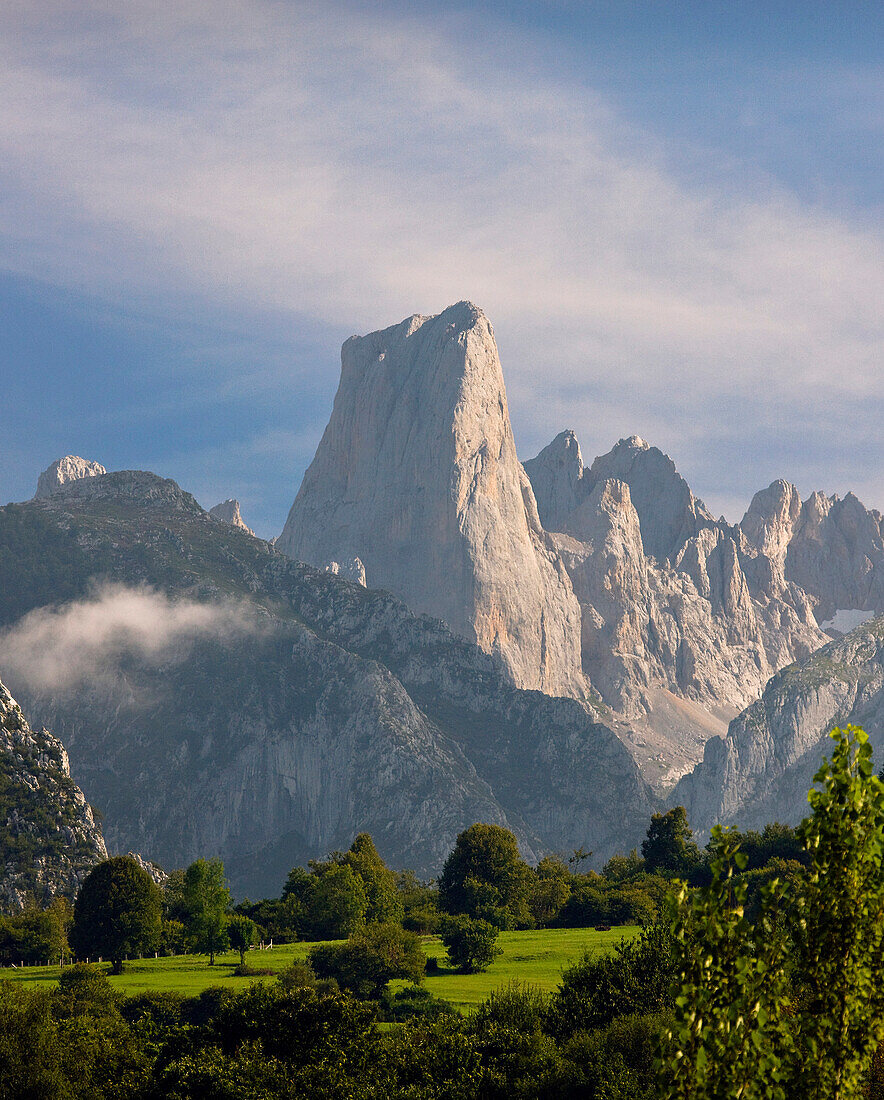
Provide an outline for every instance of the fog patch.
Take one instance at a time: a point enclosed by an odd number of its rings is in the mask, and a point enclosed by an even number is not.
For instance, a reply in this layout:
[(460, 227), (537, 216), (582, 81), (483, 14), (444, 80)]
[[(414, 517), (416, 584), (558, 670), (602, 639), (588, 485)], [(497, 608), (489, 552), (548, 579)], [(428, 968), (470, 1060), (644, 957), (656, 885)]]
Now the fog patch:
[(186, 599), (175, 600), (151, 588), (113, 585), (100, 587), (89, 598), (61, 606), (36, 609), (0, 635), (0, 677), (34, 693), (64, 694), (80, 687), (105, 685), (117, 680), (121, 664), (131, 659), (155, 668), (185, 660), (195, 643), (202, 638), (228, 642), (259, 632), (261, 628), (254, 607), (231, 600), (215, 603), (204, 603)]

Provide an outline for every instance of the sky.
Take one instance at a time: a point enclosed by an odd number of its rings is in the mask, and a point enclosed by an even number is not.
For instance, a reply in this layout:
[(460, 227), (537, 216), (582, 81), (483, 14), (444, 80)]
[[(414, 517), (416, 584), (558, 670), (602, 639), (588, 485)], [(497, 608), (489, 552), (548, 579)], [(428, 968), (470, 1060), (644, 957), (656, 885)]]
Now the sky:
[(497, 335), (519, 456), (530, 458), (565, 427), (576, 430), (586, 462), (633, 433), (662, 448), (713, 511), (738, 521), (754, 492), (781, 476), (809, 492), (856, 493), (868, 506), (884, 509), (884, 401), (881, 153), (884, 122), (884, 6), (872, 2), (613, 0), (449, 3), (258, 0), (4, 0), (0, 14), (0, 391), (4, 416), (0, 501), (28, 499), (40, 471), (64, 453), (172, 477), (207, 507), (235, 495), (247, 522), (266, 538), (278, 534), (331, 411), (344, 339), (470, 298), (485, 310)]

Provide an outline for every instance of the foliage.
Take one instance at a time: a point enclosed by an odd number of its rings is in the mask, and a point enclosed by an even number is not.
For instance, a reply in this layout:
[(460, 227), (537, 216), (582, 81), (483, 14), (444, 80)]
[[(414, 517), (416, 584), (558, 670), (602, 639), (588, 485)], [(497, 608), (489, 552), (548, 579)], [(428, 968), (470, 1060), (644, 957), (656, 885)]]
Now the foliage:
[(309, 951), (310, 966), (319, 978), (334, 978), (340, 987), (363, 999), (377, 999), (390, 979), (398, 978), (417, 983), (423, 980), (425, 960), (418, 936), (396, 925), (373, 924), (352, 935), (345, 944), (320, 944)]
[[(848, 1100), (864, 1093), (874, 1057), (884, 1035), (884, 993), (880, 980), (884, 958), (884, 785), (873, 773), (868, 737), (857, 727), (832, 730), (835, 746), (831, 761), (824, 761), (809, 795), (812, 813), (799, 830), (805, 847), (806, 873), (793, 875), (791, 905), (784, 906), (788, 889), (774, 879), (763, 888), (759, 919), (753, 928), (743, 912), (747, 886), (732, 870), (747, 863), (735, 835), (719, 831), (713, 836), (712, 884), (690, 896), (682, 886), (677, 896), (676, 931), (681, 950), (681, 985), (675, 1022), (661, 1067), (661, 1086), (667, 1096), (705, 1100), (721, 1096), (794, 1098), (798, 1100)], [(789, 987), (789, 968), (794, 969), (794, 988)]]
[(832, 730), (835, 747), (830, 761), (825, 761), (814, 778), (819, 787), (808, 794), (812, 812), (800, 831), (810, 862), (793, 927), (798, 969), (804, 984), (804, 1009), (798, 1017), (799, 1058), (792, 1096), (836, 1100), (857, 1095), (876, 1049), (884, 1037), (884, 891), (884, 783), (873, 773), (871, 746), (864, 731), (855, 726)]
[(540, 860), (534, 870), (534, 880), (530, 885), (528, 895), (528, 906), (533, 922), (539, 926), (548, 925), (556, 918), (570, 897), (571, 891), (571, 876), (569, 867), (559, 857), (547, 856)]
[(400, 923), (404, 913), (403, 901), (397, 890), (397, 875), (388, 869), (378, 853), (369, 833), (359, 833), (341, 860), (361, 879), (367, 902), (365, 917), (366, 923)]
[(86, 877), (76, 900), (70, 938), (72, 950), (80, 958), (102, 956), (111, 959), (114, 973), (121, 973), (124, 957), (153, 950), (159, 943), (162, 899), (160, 891), (145, 871), (128, 856), (119, 856), (100, 863)]
[(404, 871), (397, 874), (397, 890), (403, 905), (403, 926), (412, 931), (423, 934), (433, 934), (439, 929), (441, 920), (438, 903), (438, 890), (432, 885), (420, 881), (412, 871)]
[(58, 896), (46, 910), (30, 909), (18, 915), (0, 918), (0, 963), (6, 965), (22, 963), (31, 964), (53, 961), (62, 962), (69, 954), (68, 937), (73, 918), (73, 909), (66, 898)]
[(306, 898), (306, 919), (310, 934), (317, 939), (339, 939), (350, 935), (364, 926), (368, 907), (368, 901), (362, 879), (348, 864), (332, 862), (327, 864), (315, 864)]
[(674, 1100), (729, 1097), (739, 1100), (788, 1100), (785, 1084), (790, 1035), (787, 1026), (788, 992), (784, 971), (786, 945), (774, 919), (781, 897), (776, 879), (766, 887), (766, 902), (758, 926), (752, 927), (744, 912), (747, 883), (734, 875), (734, 867), (745, 868), (747, 860), (734, 836), (716, 826), (710, 844), (712, 881), (709, 886), (690, 892), (683, 883), (674, 895), (675, 915), (673, 926), (678, 952), (680, 993), (676, 998), (676, 1012), (661, 1070), (662, 1092)]
[(393, 993), (389, 988), (384, 991), (380, 999), (382, 1017), (385, 1021), (396, 1022), (420, 1019), (425, 1021), (448, 1017), (458, 1017), (458, 1012), (447, 1001), (433, 996), (425, 987), (417, 985), (409, 985)]
[(464, 973), (474, 973), (485, 969), (503, 952), (497, 945), (498, 929), (488, 921), (462, 916), (448, 917), (443, 926), (441, 937), (452, 965)]
[(186, 869), (183, 888), (183, 905), (186, 916), (186, 926), (191, 945), (197, 951), (209, 955), (210, 965), (214, 965), (216, 954), (228, 946), (227, 913), (231, 903), (230, 893), (225, 880), (223, 864), (219, 858), (209, 860), (198, 859)]
[(236, 915), (227, 920), (227, 930), (230, 946), (239, 952), (241, 965), (245, 964), (245, 954), (249, 949), (256, 935), (256, 927), (254, 922), (246, 916)]
[(587, 952), (580, 961), (564, 971), (560, 987), (551, 1000), (548, 1011), (547, 1028), (560, 1039), (567, 1039), (580, 1030), (606, 1027), (614, 1020), (623, 1015), (645, 1015), (667, 1010), (672, 1004), (671, 985), (676, 972), (675, 943), (667, 925), (663, 922), (646, 927), (635, 939), (622, 939), (611, 956)]
[(439, 904), (444, 913), (463, 914), (488, 921), (500, 928), (527, 927), (532, 923), (527, 904), (533, 874), (520, 856), (516, 839), (512, 832), (499, 826), (477, 823), (458, 835), (453, 849), (447, 859), (439, 880)]
[(642, 844), (642, 853), (646, 870), (651, 872), (662, 871), (677, 874), (686, 874), (700, 861), (700, 853), (692, 838), (692, 831), (689, 824), (686, 811), (683, 806), (677, 806), (664, 813), (656, 813), (652, 816), (646, 837)]

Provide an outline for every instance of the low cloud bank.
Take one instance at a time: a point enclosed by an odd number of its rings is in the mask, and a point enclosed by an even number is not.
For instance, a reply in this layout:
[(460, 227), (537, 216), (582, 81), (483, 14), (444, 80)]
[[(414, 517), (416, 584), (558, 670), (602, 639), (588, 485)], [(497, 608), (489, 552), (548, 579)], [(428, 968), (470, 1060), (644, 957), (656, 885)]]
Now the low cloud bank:
[(34, 692), (65, 693), (84, 685), (115, 679), (120, 661), (133, 658), (153, 666), (183, 661), (197, 640), (209, 638), (227, 642), (258, 632), (259, 624), (252, 609), (233, 601), (209, 604), (188, 600), (176, 600), (149, 588), (134, 588), (116, 585), (99, 588), (92, 597), (56, 608), (42, 608), (31, 612), (0, 636), (0, 677)]

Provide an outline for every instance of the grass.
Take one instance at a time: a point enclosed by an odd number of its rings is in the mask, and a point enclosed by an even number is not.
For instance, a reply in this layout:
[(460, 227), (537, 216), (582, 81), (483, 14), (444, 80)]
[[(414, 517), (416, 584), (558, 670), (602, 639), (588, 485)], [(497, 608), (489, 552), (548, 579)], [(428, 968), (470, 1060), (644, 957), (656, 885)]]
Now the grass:
[[(528, 983), (545, 991), (552, 991), (559, 983), (563, 969), (579, 959), (585, 950), (607, 953), (624, 937), (636, 934), (638, 928), (623, 927), (600, 933), (592, 929), (552, 929), (500, 933), (498, 943), (504, 953), (484, 973), (465, 975), (445, 968), (446, 952), (437, 936), (424, 939), (425, 953), (439, 960), (442, 972), (426, 977), (426, 988), (433, 994), (450, 1002), (461, 1011), (471, 1011), (499, 986), (513, 979)], [(116, 991), (130, 995), (148, 991), (176, 991), (192, 997), (213, 985), (240, 990), (253, 981), (272, 980), (266, 977), (235, 977), (232, 970), (240, 962), (238, 953), (231, 952), (216, 956), (216, 964), (210, 968), (207, 957), (192, 955), (128, 961), (122, 975), (109, 977)], [(295, 961), (304, 960), (312, 944), (305, 942), (280, 946), (264, 951), (250, 951), (246, 957), (249, 966), (278, 972)], [(2, 970), (2, 978), (49, 988), (58, 981), (59, 967), (34, 967)], [(398, 981), (394, 987), (406, 984)]]

